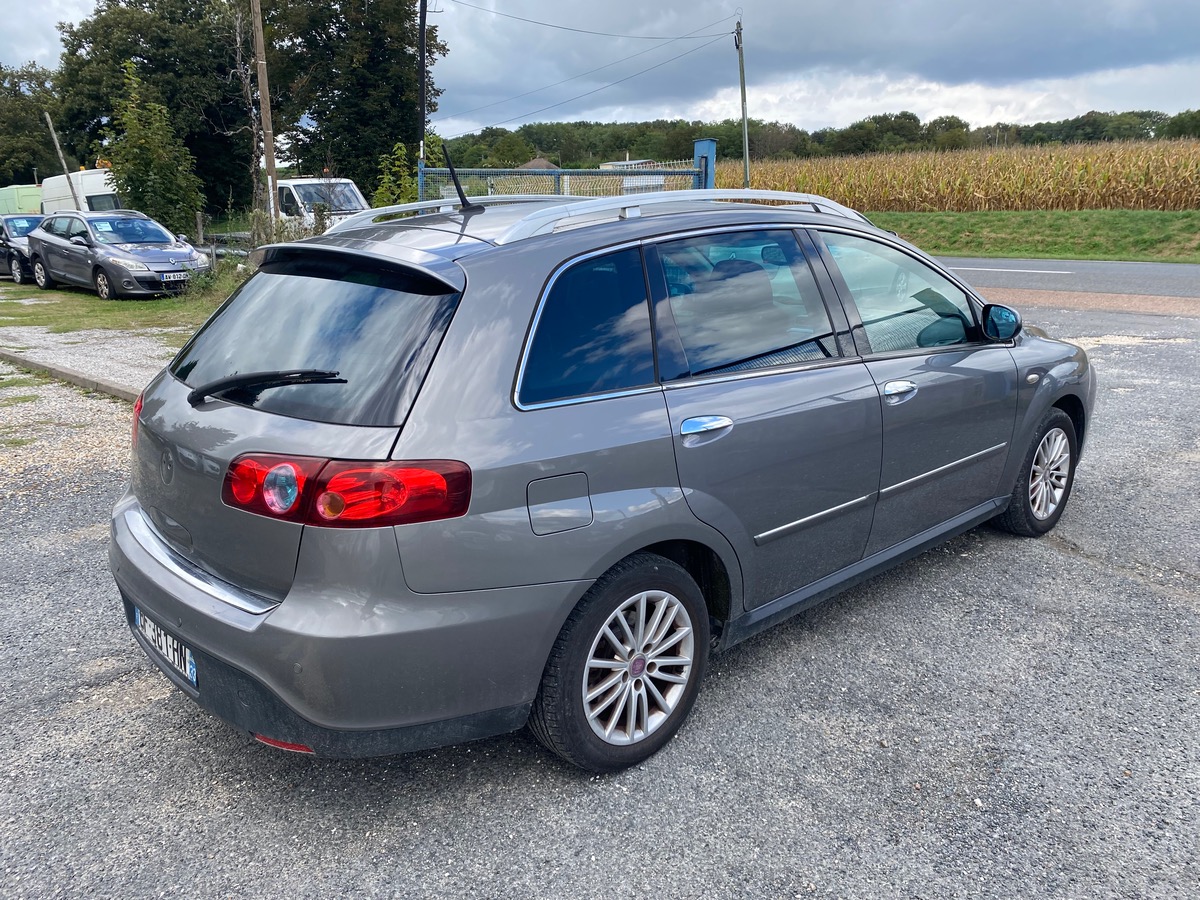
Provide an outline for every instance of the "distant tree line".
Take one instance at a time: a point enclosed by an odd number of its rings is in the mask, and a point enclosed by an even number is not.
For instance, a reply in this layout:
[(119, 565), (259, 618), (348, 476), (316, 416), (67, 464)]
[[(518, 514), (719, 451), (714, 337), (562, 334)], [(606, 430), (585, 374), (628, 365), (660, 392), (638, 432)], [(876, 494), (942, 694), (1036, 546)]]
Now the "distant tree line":
[[(16, 68), (0, 66), (0, 184), (31, 182), (62, 171), (43, 117), (43, 110), (53, 115), (71, 169), (110, 157), (109, 149), (123, 134), (122, 122), (138, 120), (138, 109), (130, 109), (130, 63), (140, 107), (166, 113), (169, 135), (158, 126), (147, 133), (178, 138), (191, 156), (208, 212), (245, 209), (262, 190), (262, 132), (249, 0), (97, 0), (94, 12), (76, 24), (60, 24), (63, 52), (57, 71), (30, 64)], [(293, 0), (263, 3), (274, 129), (284, 164), (303, 174), (351, 177), (369, 191), (378, 179), (379, 157), (391, 151), (397, 141), (416, 142), (420, 134), (417, 0)], [(447, 50), (433, 26), (427, 29), (427, 61), (431, 64)], [(431, 111), (440, 91), (428, 80)]]
[[(1157, 111), (1092, 112), (1070, 119), (1026, 125), (1004, 123), (975, 127), (957, 116), (941, 116), (924, 123), (912, 111), (874, 115), (844, 127), (808, 131), (793, 124), (750, 119), (748, 127), (751, 158), (775, 160), (917, 150), (950, 150), (990, 146), (1059, 144), (1200, 136), (1200, 111), (1189, 111), (1170, 116)], [(590, 168), (607, 161), (629, 158), (668, 161), (692, 159), (694, 139), (716, 138), (719, 159), (742, 157), (742, 121), (729, 119), (714, 123), (680, 120), (660, 120), (632, 123), (571, 122), (526, 124), (513, 130), (495, 127), (447, 141), (457, 167), (513, 167), (540, 156), (563, 168)]]

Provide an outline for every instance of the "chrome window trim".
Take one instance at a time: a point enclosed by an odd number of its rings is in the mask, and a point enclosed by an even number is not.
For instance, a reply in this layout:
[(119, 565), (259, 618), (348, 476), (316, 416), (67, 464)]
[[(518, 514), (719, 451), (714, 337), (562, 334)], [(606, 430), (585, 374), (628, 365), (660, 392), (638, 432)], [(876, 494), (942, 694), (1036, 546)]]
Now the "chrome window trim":
[(171, 548), (155, 531), (151, 523), (140, 509), (133, 507), (124, 512), (123, 519), (134, 541), (150, 556), (173, 575), (198, 590), (215, 599), (248, 613), (260, 615), (278, 607), (278, 603), (248, 592), (224, 581), (196, 566)]
[(878, 495), (881, 499), (914, 487), (930, 479), (998, 452), (1008, 446), (1008, 442), (1004, 442), (972, 454), (880, 490)]
[(662, 389), (672, 391), (695, 385), (703, 385), (743, 380), (768, 376), (789, 374), (856, 364), (861, 365), (865, 361), (860, 357), (837, 357), (826, 360), (807, 363), (797, 363), (786, 366), (768, 367), (746, 371), (697, 376), (686, 376), (663, 383)]
[(810, 515), (795, 521), (764, 532), (753, 537), (756, 546), (762, 546), (782, 537), (792, 534), (826, 519), (866, 504), (875, 499), (876, 491), (861, 497)]
[(654, 393), (661, 393), (664, 388), (660, 385), (650, 386), (618, 391), (583, 395), (551, 401), (523, 405), (514, 400), (515, 405), (522, 411), (528, 411), (565, 406), (631, 396)]
[[(566, 270), (591, 259), (635, 248), (640, 250), (645, 241), (636, 239), (593, 250), (570, 258), (557, 266), (541, 291), (534, 317), (527, 331), (511, 398), (512, 403), (518, 410), (527, 411), (661, 391), (663, 387), (657, 383), (618, 391), (599, 392), (537, 403), (524, 404), (519, 400), (533, 339), (537, 332), (547, 300), (559, 278)], [(644, 299), (649, 319), (652, 339), (651, 352), (653, 358), (653, 313), (648, 292)]]

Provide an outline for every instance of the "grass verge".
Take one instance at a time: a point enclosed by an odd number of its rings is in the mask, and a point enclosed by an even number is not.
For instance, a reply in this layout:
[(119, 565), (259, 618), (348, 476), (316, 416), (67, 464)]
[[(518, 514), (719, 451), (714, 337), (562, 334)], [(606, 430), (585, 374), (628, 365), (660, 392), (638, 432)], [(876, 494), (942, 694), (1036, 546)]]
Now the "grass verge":
[(1051, 211), (973, 212), (868, 213), (878, 226), (891, 230), (932, 255), (953, 256), (1080, 259), (1200, 263), (1200, 210), (1172, 212), (1145, 210), (1103, 210)]
[[(248, 273), (238, 271), (235, 263), (222, 260), (213, 274), (196, 280), (181, 294), (145, 300), (102, 301), (93, 292), (82, 288), (67, 288), (43, 291), (34, 286), (16, 286), (8, 282), (0, 282), (0, 326), (42, 326), (57, 334), (90, 329), (109, 329), (129, 331), (180, 329), (189, 333), (202, 324), (241, 282)], [(179, 344), (187, 337), (181, 332)]]

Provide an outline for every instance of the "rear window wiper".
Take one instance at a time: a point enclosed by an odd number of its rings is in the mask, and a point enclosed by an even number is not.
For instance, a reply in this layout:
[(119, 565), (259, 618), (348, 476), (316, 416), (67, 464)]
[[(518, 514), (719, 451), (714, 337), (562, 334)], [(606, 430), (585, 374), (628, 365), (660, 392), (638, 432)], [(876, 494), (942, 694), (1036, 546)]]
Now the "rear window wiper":
[(235, 389), (243, 389), (254, 388), (260, 390), (277, 387), (300, 384), (342, 384), (347, 383), (346, 379), (339, 378), (339, 372), (313, 369), (302, 369), (298, 370), (254, 372), (229, 376), (206, 383), (192, 390), (188, 395), (187, 400), (192, 406), (196, 406), (207, 397)]

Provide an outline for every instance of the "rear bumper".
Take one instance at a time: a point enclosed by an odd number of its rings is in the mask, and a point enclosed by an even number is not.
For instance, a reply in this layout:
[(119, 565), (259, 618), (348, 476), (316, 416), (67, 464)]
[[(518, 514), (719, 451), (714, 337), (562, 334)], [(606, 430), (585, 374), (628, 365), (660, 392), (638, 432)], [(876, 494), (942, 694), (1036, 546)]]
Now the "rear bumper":
[[(144, 544), (147, 539), (128, 528), (126, 512), (140, 513), (135, 500), (127, 495), (113, 512), (110, 566), (124, 601), (126, 619), (139, 645), (172, 682), (197, 703), (241, 731), (312, 748), (319, 755), (345, 757), (385, 755), (462, 742), (516, 730), (524, 724), (554, 638), (588, 583), (575, 582), (449, 594), (413, 594), (404, 584), (392, 529), (348, 532), (309, 528), (292, 588), (283, 602), (259, 612), (229, 604), (219, 588), (205, 585)], [(192, 651), (196, 667), (196, 686), (172, 668), (134, 627), (134, 606)]]

